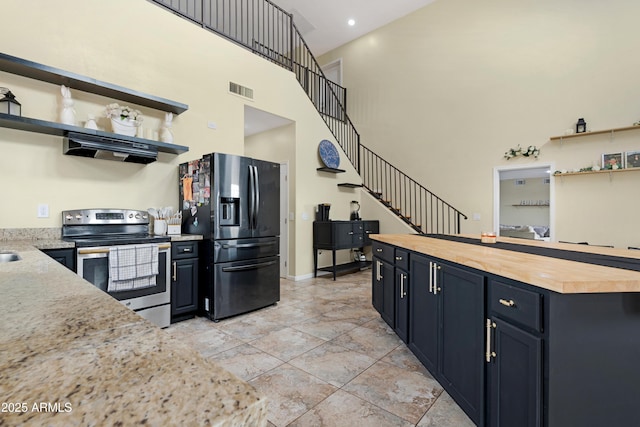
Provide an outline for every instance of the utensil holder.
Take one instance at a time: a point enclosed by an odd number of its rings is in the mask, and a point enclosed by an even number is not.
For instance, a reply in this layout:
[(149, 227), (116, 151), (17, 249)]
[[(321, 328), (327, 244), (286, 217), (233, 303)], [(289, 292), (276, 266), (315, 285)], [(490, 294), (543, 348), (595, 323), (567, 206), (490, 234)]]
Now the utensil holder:
[(167, 234), (167, 224), (166, 220), (160, 219), (156, 219), (154, 222), (154, 234), (157, 235), (163, 235)]

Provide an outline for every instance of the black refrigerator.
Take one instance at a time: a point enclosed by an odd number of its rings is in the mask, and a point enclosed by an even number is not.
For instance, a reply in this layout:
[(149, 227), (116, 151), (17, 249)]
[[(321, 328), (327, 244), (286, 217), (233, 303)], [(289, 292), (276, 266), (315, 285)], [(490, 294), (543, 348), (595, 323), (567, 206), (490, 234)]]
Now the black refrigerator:
[(279, 271), (280, 197), (280, 164), (239, 156), (220, 153), (206, 154), (200, 159), (181, 164), (179, 168), (179, 188), (183, 233), (203, 235), (201, 277), (199, 287), (199, 313), (215, 321), (275, 304), (280, 298)]

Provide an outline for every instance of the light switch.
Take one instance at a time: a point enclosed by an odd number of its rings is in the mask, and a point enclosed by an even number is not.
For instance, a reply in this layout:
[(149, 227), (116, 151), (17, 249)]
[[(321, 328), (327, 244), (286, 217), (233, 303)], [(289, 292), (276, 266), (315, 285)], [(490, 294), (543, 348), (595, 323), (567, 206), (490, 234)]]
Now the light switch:
[(37, 217), (40, 218), (48, 218), (49, 216), (49, 208), (48, 204), (38, 204), (37, 213)]

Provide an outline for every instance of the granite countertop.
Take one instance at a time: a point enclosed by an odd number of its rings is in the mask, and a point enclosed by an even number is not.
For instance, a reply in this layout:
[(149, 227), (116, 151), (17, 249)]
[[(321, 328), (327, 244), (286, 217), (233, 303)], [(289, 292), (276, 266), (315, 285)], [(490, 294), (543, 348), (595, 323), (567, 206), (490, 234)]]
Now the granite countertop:
[[(194, 349), (171, 338), (169, 334), (141, 317), (38, 250), (32, 241), (6, 241), (0, 241), (0, 251), (16, 251), (22, 259), (16, 262), (0, 263), (0, 392), (2, 408), (0, 425), (130, 425), (134, 424), (165, 425), (266, 426), (266, 400), (251, 386), (203, 357)], [(48, 246), (44, 241), (35, 242), (37, 246)]]
[[(640, 272), (548, 257), (494, 248), (491, 244), (476, 245), (410, 234), (370, 235), (371, 239), (379, 241), (497, 275), (526, 283), (545, 289), (564, 294), (581, 293), (640, 292)], [(621, 249), (588, 247), (583, 245), (574, 245), (554, 243), (546, 243), (551, 248), (578, 251), (640, 259), (640, 251), (634, 251)], [(497, 238), (499, 241), (523, 244), (530, 244), (520, 239)], [(537, 246), (546, 244), (542, 242), (530, 243)]]

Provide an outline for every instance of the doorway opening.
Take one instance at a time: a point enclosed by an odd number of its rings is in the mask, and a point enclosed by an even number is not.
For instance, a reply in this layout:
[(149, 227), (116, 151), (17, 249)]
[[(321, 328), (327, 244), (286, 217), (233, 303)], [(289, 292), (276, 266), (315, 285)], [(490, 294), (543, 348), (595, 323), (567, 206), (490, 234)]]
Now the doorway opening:
[(341, 86), (342, 86), (342, 60), (343, 59), (339, 58), (321, 67), (324, 74), (327, 79)]
[(555, 241), (556, 230), (555, 221), (554, 199), (555, 195), (554, 182), (550, 172), (554, 170), (553, 164), (544, 164), (540, 165), (523, 165), (508, 167), (494, 167), (494, 210), (493, 226), (499, 236), (548, 241)]

